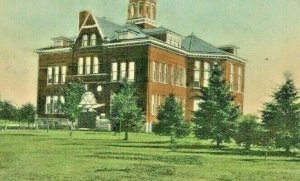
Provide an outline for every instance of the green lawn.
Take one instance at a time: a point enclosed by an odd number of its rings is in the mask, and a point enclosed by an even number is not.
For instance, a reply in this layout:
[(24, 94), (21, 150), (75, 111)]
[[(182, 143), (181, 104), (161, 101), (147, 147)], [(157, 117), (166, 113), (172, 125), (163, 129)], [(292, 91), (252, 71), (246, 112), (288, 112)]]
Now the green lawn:
[(75, 132), (71, 138), (68, 131), (51, 131), (48, 133), (42, 129), (38, 131), (0, 131), (0, 180), (61, 180), (65, 181), (84, 180), (145, 180), (176, 180), (180, 181), (185, 180), (249, 180), (253, 181), (264, 180), (299, 180), (300, 176), (300, 157), (281, 157), (279, 152), (273, 152), (268, 161), (264, 160), (263, 152), (258, 150), (251, 152), (251, 156), (245, 152), (234, 146), (226, 147), (222, 149), (216, 149), (208, 142), (199, 141), (193, 138), (187, 138), (181, 141), (176, 152), (170, 152), (167, 137), (161, 137), (150, 134), (130, 134), (130, 140), (127, 142), (120, 139), (120, 136), (113, 136), (113, 133), (84, 132)]

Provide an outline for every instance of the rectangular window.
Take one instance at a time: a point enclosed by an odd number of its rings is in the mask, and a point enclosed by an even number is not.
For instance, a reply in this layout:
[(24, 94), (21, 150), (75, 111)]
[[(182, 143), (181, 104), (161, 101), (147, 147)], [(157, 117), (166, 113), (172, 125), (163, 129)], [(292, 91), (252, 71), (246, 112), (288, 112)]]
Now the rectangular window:
[(135, 78), (135, 62), (130, 62), (129, 65), (129, 75), (128, 79), (130, 80), (134, 80)]
[(193, 111), (197, 111), (200, 110), (199, 103), (200, 105), (200, 100), (194, 100)]
[(154, 79), (152, 79), (155, 83), (157, 81), (156, 76), (157, 78), (156, 74), (157, 74), (156, 66), (156, 62), (152, 62), (152, 74), (153, 72), (152, 78)]
[(230, 64), (230, 90), (234, 90), (234, 65), (232, 64)]
[(150, 96), (152, 97), (151, 104), (152, 111), (152, 115), (156, 115), (156, 111), (155, 100), (155, 95)]
[(163, 75), (164, 83), (167, 83), (167, 70), (168, 72), (167, 66), (168, 68), (167, 64), (164, 64)]
[(204, 78), (203, 86), (206, 87), (209, 85), (210, 70), (210, 64), (208, 62), (204, 62), (204, 75), (203, 80)]
[(99, 72), (99, 62), (98, 57), (94, 57), (93, 60), (93, 74), (98, 74)]
[(52, 112), (52, 100), (51, 96), (47, 96), (46, 98), (45, 113), (47, 114), (51, 114)]
[(54, 83), (57, 84), (59, 83), (59, 68), (61, 68), (57, 66), (53, 69), (55, 69), (54, 74)]
[(63, 108), (63, 104), (65, 103), (65, 99), (64, 96), (60, 96), (59, 104), (60, 102), (59, 107), (59, 113), (62, 114), (64, 113)]
[(170, 79), (172, 85), (174, 85), (175, 81), (174, 71), (174, 67), (172, 64), (171, 68)]
[(83, 74), (83, 58), (79, 58), (78, 65), (78, 74), (81, 75)]
[(59, 107), (58, 100), (58, 96), (53, 96), (52, 106), (52, 110), (53, 112), (51, 113), (58, 113)]
[(91, 57), (87, 57), (86, 59), (85, 70), (86, 75), (89, 75), (91, 72)]
[(200, 87), (201, 73), (201, 62), (199, 61), (195, 61), (194, 70), (194, 87)]
[(240, 67), (238, 67), (238, 92), (242, 92), (242, 68)]
[(161, 84), (162, 80), (162, 63), (158, 63), (159, 68), (158, 73), (159, 71), (159, 81)]
[(48, 84), (52, 84), (53, 82), (53, 68), (52, 67), (48, 67), (47, 70), (47, 82)]
[(120, 79), (124, 79), (126, 76), (126, 63), (124, 62), (121, 63), (120, 72)]
[(111, 73), (112, 77), (112, 81), (117, 81), (118, 75), (118, 64), (116, 63), (112, 63), (112, 72)]
[(62, 66), (62, 67), (61, 71), (62, 69), (61, 76), (61, 82), (63, 85), (66, 81), (66, 75), (67, 67), (66, 66)]

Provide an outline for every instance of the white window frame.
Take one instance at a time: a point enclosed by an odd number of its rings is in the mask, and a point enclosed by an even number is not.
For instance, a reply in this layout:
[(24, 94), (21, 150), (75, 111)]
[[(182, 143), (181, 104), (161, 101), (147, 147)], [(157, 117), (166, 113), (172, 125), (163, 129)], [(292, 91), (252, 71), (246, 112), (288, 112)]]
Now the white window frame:
[(234, 64), (230, 63), (230, 83), (229, 81), (230, 90), (233, 91), (234, 89), (234, 76), (235, 68)]
[(204, 87), (208, 87), (209, 85), (210, 71), (211, 66), (210, 63), (206, 62), (204, 62), (204, 70), (203, 81), (203, 85)]
[(59, 66), (55, 66), (54, 69), (54, 84), (59, 84), (59, 80), (60, 68)]
[(193, 85), (194, 87), (199, 88), (201, 87), (201, 61), (195, 61), (194, 64), (194, 85)]
[(83, 75), (83, 70), (84, 66), (83, 68), (84, 60), (81, 56), (81, 58), (79, 58), (78, 63), (78, 75)]
[(126, 62), (121, 62), (120, 65), (120, 80), (124, 79), (124, 77), (125, 79), (127, 75), (126, 68)]
[(98, 57), (94, 57), (93, 60), (93, 74), (99, 74), (99, 62)]
[(117, 81), (118, 79), (118, 63), (114, 62), (112, 63), (111, 76), (112, 81)]
[(52, 97), (50, 96), (46, 96), (45, 110), (45, 114), (51, 114), (52, 112)]
[(157, 78), (156, 80), (157, 76), (156, 63), (154, 60), (152, 63), (152, 74), (153, 72), (152, 77), (153, 82), (157, 82)]
[(61, 83), (64, 84), (65, 84), (66, 80), (67, 66), (62, 66), (61, 69)]
[(242, 67), (238, 67), (238, 83), (237, 81), (238, 87), (238, 92), (242, 92), (242, 75), (243, 75), (242, 71)]
[(135, 80), (135, 62), (129, 62), (129, 67), (128, 80), (132, 80), (131, 81)]
[(54, 80), (53, 75), (53, 67), (47, 67), (47, 84), (53, 84)]
[(90, 75), (91, 73), (91, 57), (86, 57), (85, 66), (85, 73), (86, 75)]
[(90, 38), (90, 42), (91, 40), (90, 45), (92, 46), (96, 46), (97, 42), (97, 38), (96, 34), (92, 34)]
[(82, 47), (87, 47), (88, 45), (88, 40), (89, 38), (87, 34), (84, 34), (82, 37)]

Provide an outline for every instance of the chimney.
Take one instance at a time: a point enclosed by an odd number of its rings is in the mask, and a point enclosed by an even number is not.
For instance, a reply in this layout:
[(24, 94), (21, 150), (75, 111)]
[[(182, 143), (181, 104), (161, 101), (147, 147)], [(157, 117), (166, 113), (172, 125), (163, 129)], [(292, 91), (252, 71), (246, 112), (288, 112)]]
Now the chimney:
[(90, 13), (91, 12), (85, 11), (81, 11), (79, 14), (79, 30), (81, 28), (85, 20)]

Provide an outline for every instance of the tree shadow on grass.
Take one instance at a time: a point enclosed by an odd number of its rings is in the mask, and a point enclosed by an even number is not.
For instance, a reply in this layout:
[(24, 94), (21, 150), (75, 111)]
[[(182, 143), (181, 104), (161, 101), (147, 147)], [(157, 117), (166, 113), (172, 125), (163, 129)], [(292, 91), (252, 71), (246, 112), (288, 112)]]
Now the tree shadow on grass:
[[(170, 149), (170, 145), (168, 141), (164, 142), (160, 142), (158, 143), (152, 142), (134, 142), (130, 143), (126, 142), (126, 144), (107, 144), (106, 146), (118, 147), (131, 148), (145, 148), (162, 149)], [(192, 144), (178, 144), (180, 145), (176, 145), (176, 149), (187, 149), (191, 150), (202, 149), (212, 149), (221, 150), (227, 147), (218, 147), (214, 145), (210, 145)], [(135, 144), (132, 144), (133, 143)]]
[(189, 164), (202, 165), (202, 157), (198, 156), (188, 155), (170, 155), (152, 154), (154, 155), (148, 154), (135, 153), (121, 152), (99, 152), (92, 155), (87, 155), (83, 157), (105, 159), (128, 160), (129, 161), (141, 161), (139, 162), (155, 161), (162, 162), (170, 164)]

